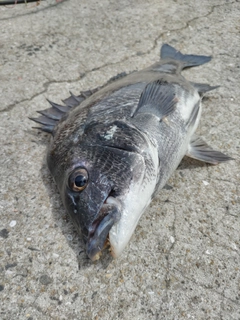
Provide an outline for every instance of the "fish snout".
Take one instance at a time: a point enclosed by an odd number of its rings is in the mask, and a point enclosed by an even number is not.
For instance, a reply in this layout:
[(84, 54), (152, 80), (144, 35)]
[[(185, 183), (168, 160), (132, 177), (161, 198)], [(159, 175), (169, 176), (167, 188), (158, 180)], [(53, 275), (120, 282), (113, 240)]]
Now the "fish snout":
[(121, 206), (120, 201), (115, 198), (110, 196), (106, 200), (101, 208), (97, 217), (88, 229), (88, 238), (86, 244), (86, 249), (88, 257), (93, 261), (97, 260), (101, 257), (101, 252), (104, 248), (106, 243), (109, 232), (113, 225), (120, 220), (121, 216)]

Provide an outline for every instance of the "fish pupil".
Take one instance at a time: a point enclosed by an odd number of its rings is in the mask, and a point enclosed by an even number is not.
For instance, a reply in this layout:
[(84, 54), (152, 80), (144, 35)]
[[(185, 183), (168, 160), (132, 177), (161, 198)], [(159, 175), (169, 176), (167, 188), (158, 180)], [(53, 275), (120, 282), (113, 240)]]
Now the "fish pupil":
[(75, 180), (75, 185), (78, 187), (83, 187), (87, 182), (87, 180), (85, 176), (84, 175), (80, 175), (76, 177)]

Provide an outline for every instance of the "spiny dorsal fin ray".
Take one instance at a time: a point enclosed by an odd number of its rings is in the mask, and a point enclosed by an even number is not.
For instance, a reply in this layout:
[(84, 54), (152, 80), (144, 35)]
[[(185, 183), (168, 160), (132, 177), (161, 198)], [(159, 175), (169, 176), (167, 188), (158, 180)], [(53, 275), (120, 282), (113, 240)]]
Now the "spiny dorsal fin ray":
[(189, 67), (199, 66), (208, 62), (211, 60), (211, 56), (196, 55), (188, 54), (182, 54), (182, 53), (171, 46), (167, 44), (163, 44), (160, 52), (161, 59), (170, 59), (182, 62), (182, 69)]
[(135, 111), (133, 116), (139, 113), (148, 113), (153, 114), (159, 118), (159, 121), (168, 116), (172, 112), (173, 112), (176, 106), (177, 100), (175, 94), (175, 90), (174, 85), (158, 80), (148, 84), (145, 88), (142, 93), (136, 110)]
[(52, 107), (44, 110), (38, 111), (37, 112), (41, 114), (41, 116), (37, 118), (28, 118), (42, 125), (41, 127), (34, 127), (35, 129), (39, 129), (46, 132), (51, 133), (53, 133), (54, 128), (57, 123), (66, 116), (66, 115), (71, 109), (76, 107), (81, 104), (82, 101), (89, 97), (98, 90), (98, 88), (94, 88), (96, 89), (81, 92), (80, 96), (75, 96), (71, 91), (70, 93), (70, 97), (64, 100), (63, 99), (64, 106), (62, 105), (57, 104), (47, 99), (48, 103), (49, 102)]
[(35, 129), (39, 129), (45, 132), (52, 133), (53, 133), (54, 128), (58, 122), (60, 120), (64, 117), (71, 108), (67, 106), (62, 106), (52, 102), (50, 100), (46, 100), (51, 104), (52, 107), (41, 111), (36, 111), (42, 115), (37, 118), (30, 117), (29, 119), (34, 121), (42, 125), (41, 127), (34, 127)]
[(48, 125), (43, 125), (40, 127), (32, 127), (33, 129), (37, 129), (48, 133), (52, 133), (54, 128), (54, 126)]
[(67, 106), (63, 106), (55, 103), (47, 99), (47, 100), (53, 108), (54, 108), (62, 112), (63, 113), (67, 113), (71, 108), (71, 106), (65, 105)]
[(65, 105), (71, 108), (74, 107), (78, 106), (81, 102), (85, 100), (86, 97), (83, 95), (82, 94), (78, 96), (75, 96), (70, 90), (70, 97), (66, 98), (68, 99), (62, 100)]
[(100, 89), (100, 87), (98, 87), (91, 90), (82, 91), (80, 95), (77, 96), (75, 95), (70, 91), (70, 97), (64, 100), (62, 100), (64, 104), (65, 104), (69, 107), (75, 107), (77, 106), (83, 101), (87, 98), (89, 97)]
[(55, 120), (57, 121), (61, 119), (65, 113), (57, 109), (53, 108), (49, 108), (44, 110), (38, 111), (36, 111), (44, 116), (49, 117), (47, 118)]
[(29, 119), (34, 121), (43, 125), (48, 125), (55, 126), (57, 122), (57, 121), (45, 116), (40, 116), (37, 118), (31, 118), (33, 117), (29, 118)]
[[(37, 118), (30, 118), (30, 119), (43, 125), (42, 127), (34, 127), (35, 129), (39, 129), (46, 132), (53, 133), (54, 128), (57, 122), (58, 121), (62, 119), (71, 109), (76, 107), (80, 105), (83, 101), (98, 91), (106, 85), (122, 77), (126, 76), (126, 73), (122, 73), (112, 78), (104, 85), (90, 90), (82, 91), (80, 95), (77, 96), (70, 92), (70, 97), (67, 97), (69, 98), (63, 100), (64, 106), (62, 105), (57, 104), (47, 99), (47, 101), (51, 104), (52, 108), (46, 109), (42, 111), (38, 111), (38, 113), (42, 114), (45, 118), (41, 117)], [(46, 119), (56, 120), (55, 124), (50, 124), (45, 125), (46, 122), (51, 122), (45, 119), (48, 118)]]
[(234, 159), (230, 157), (219, 151), (214, 150), (213, 148), (208, 145), (205, 141), (196, 135), (195, 134), (192, 138), (188, 147), (188, 150), (186, 155), (190, 157), (198, 160), (216, 165), (216, 164), (230, 160)]

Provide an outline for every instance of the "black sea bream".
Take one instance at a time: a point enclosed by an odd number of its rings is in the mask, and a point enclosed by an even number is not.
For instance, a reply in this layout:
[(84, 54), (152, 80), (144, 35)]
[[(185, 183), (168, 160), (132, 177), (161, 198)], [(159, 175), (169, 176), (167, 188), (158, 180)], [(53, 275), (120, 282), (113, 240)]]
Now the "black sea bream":
[(201, 65), (211, 60), (210, 56), (184, 55), (165, 43), (161, 49), (161, 60), (146, 69), (116, 78), (103, 87), (83, 92), (78, 96), (72, 95), (64, 101), (65, 107), (51, 102), (52, 107), (39, 112), (42, 116), (31, 119), (41, 124), (41, 130), (51, 133), (52, 137), (47, 156), (48, 167), (57, 184), (65, 207), (85, 241), (87, 254), (93, 260), (98, 259), (107, 242), (113, 256), (118, 257), (129, 242), (140, 218), (153, 198), (166, 183), (185, 155), (213, 164), (217, 164), (232, 159), (222, 153), (214, 150), (194, 134), (199, 123), (201, 112), (201, 94), (216, 88), (206, 84), (192, 83), (186, 80), (180, 73), (185, 68)]

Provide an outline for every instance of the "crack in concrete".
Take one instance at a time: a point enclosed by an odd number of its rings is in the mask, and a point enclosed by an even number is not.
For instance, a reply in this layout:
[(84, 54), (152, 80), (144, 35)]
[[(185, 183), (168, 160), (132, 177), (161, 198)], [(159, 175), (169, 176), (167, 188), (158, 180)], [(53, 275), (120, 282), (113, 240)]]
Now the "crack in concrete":
[[(222, 248), (228, 251), (231, 251), (235, 253), (238, 253), (238, 249), (234, 249), (234, 248), (218, 241), (219, 240), (215, 240), (209, 235), (211, 234), (207, 233), (200, 229), (195, 227), (194, 225), (191, 225), (191, 229), (192, 229), (202, 234), (204, 238), (208, 238), (209, 239), (211, 244), (215, 244), (216, 245), (220, 248)], [(211, 223), (211, 233), (218, 236), (218, 235), (214, 229), (213, 228), (213, 223)], [(234, 242), (233, 238), (232, 240), (230, 235), (226, 233), (225, 236), (228, 237), (228, 238), (230, 242)], [(225, 217), (224, 216), (218, 221), (224, 225), (224, 221)], [(219, 260), (220, 259), (216, 256), (212, 254), (211, 256), (215, 258), (217, 260)], [(181, 241), (181, 243), (189, 244), (187, 242)], [(237, 216), (233, 215), (231, 216), (233, 216), (238, 218)]]
[(212, 178), (209, 176), (209, 180), (212, 181), (210, 180), (214, 181), (218, 181), (225, 182), (232, 184), (237, 188), (237, 184), (236, 186), (235, 182), (231, 181), (232, 180), (217, 178), (218, 177)]
[[(187, 29), (193, 21), (210, 16), (213, 12), (214, 12), (215, 8), (231, 4), (235, 3), (237, 1), (233, 1), (233, 2), (226, 3), (218, 5), (215, 5), (211, 7), (209, 12), (206, 14), (201, 16), (195, 17), (190, 20), (186, 22), (185, 26), (181, 28), (169, 30), (167, 32), (174, 32), (182, 30)], [(147, 51), (146, 54), (148, 54), (157, 47), (159, 39), (163, 36), (166, 32), (163, 32), (154, 40), (154, 44), (152, 48)]]
[(29, 99), (25, 99), (18, 101), (17, 101), (14, 103), (9, 105), (5, 108), (1, 110), (0, 109), (0, 113), (8, 112), (12, 110), (13, 108), (19, 104), (23, 103), (24, 102), (28, 102), (30, 101), (39, 95), (44, 94), (42, 93), (46, 92), (46, 89), (34, 95)]
[(84, 78), (85, 76), (85, 74), (81, 74), (78, 79), (71, 80), (65, 81), (67, 80), (58, 81), (52, 80), (54, 81), (48, 81), (44, 83), (43, 84), (44, 90), (41, 91), (35, 94), (31, 97), (30, 98), (21, 100), (9, 105), (0, 111), (0, 113), (7, 112), (11, 111), (15, 106), (24, 102), (29, 102), (31, 101), (38, 96), (43, 94), (48, 91), (48, 89), (50, 85), (56, 83), (54, 84), (63, 83), (72, 83), (80, 80)]
[[(31, 16), (29, 15), (38, 14), (40, 12), (45, 11), (54, 7), (62, 3), (69, 1), (70, 0), (62, 0), (61, 2), (53, 4), (41, 9), (37, 9), (39, 10), (34, 12), (29, 12), (17, 15), (13, 17), (11, 17), (0, 19), (0, 21), (4, 21), (13, 20), (20, 17)], [(20, 5), (19, 3), (18, 5)], [(11, 9), (10, 7), (9, 9)]]
[[(46, 88), (44, 90), (40, 92), (35, 94), (30, 98), (15, 102), (15, 103), (8, 106), (2, 110), (0, 110), (0, 113), (3, 112), (11, 111), (14, 107), (15, 106), (20, 103), (30, 101), (36, 97), (37, 96), (46, 92), (48, 88), (48, 86), (52, 84), (53, 83), (73, 83), (78, 81), (82, 78), (81, 74), (78, 78), (72, 80), (50, 81), (42, 85)], [(217, 5), (213, 6), (209, 12), (205, 15), (198, 17), (196, 17), (192, 19), (187, 22), (186, 23), (184, 27), (170, 30), (166, 31), (168, 32), (174, 32), (186, 29), (192, 22), (198, 19), (200, 19), (204, 17), (207, 17), (212, 14), (215, 8), (218, 7), (226, 5), (227, 4), (220, 4), (222, 5)], [(92, 70), (87, 70), (84, 74), (84, 76), (86, 76), (92, 72), (101, 70), (102, 69), (109, 66), (117, 65), (124, 62), (129, 60), (132, 58), (137, 56), (137, 53), (115, 63), (105, 64), (102, 65), (96, 68), (90, 69)], [(151, 53), (158, 46), (158, 42), (163, 36), (166, 32), (162, 32), (154, 41), (153, 47), (147, 50), (147, 51), (142, 53), (142, 55), (146, 55)], [(233, 2), (227, 3), (230, 4), (235, 3), (235, 1)], [(55, 4), (50, 7), (56, 6), (58, 4)], [(63, 0), (62, 2), (69, 1), (67, 0)], [(44, 8), (43, 10), (47, 9), (48, 8)]]
[(176, 222), (176, 211), (174, 206), (174, 218), (172, 226), (173, 235), (174, 241), (169, 248), (167, 254), (165, 255), (166, 261), (167, 259), (166, 273), (164, 279), (166, 287), (166, 292), (165, 297), (167, 302), (169, 302), (168, 292), (171, 286), (170, 269), (170, 263), (169, 258), (172, 250), (173, 250), (176, 243), (176, 230), (175, 226)]
[(191, 22), (192, 22), (199, 19), (200, 18), (202, 18), (207, 17), (213, 13), (216, 8), (224, 6), (238, 2), (236, 0), (234, 1), (222, 4), (219, 4), (212, 6), (209, 13), (205, 15), (200, 17), (196, 17), (194, 18), (189, 22), (187, 22), (187, 26), (189, 26)]
[[(34, 94), (31, 98), (18, 101), (8, 106), (2, 110), (0, 110), (0, 113), (5, 112), (11, 111), (16, 105), (21, 103), (33, 100), (37, 96), (47, 92), (49, 86), (54, 83), (73, 83), (78, 81), (89, 74), (91, 74), (91, 72), (98, 71), (107, 67), (117, 65), (129, 60), (137, 56), (137, 54), (133, 54), (117, 62), (104, 64), (96, 68), (90, 69), (92, 70), (87, 70), (84, 74), (79, 76), (78, 78), (71, 80), (49, 81), (48, 82), (43, 84), (44, 90), (38, 93)], [(190, 20), (181, 28), (179, 28), (166, 31), (168, 32), (174, 32), (186, 29), (194, 21), (202, 18), (207, 17), (213, 13), (215, 8), (235, 3), (237, 1), (235, 1), (227, 3), (213, 6), (208, 13), (202, 16), (196, 17)], [(163, 37), (166, 32), (162, 32), (153, 42), (153, 46), (145, 52), (142, 53), (142, 55), (146, 55), (151, 53), (154, 49), (155, 50), (158, 45), (159, 40)], [(49, 8), (49, 7), (41, 9), (41, 10), (45, 10)], [(63, 0), (61, 3), (62, 3), (69, 0)], [(52, 7), (57, 5), (59, 4), (55, 4), (50, 7)]]
[(174, 269), (177, 271), (181, 274), (184, 279), (189, 281), (190, 282), (191, 282), (197, 286), (201, 287), (201, 288), (209, 290), (215, 293), (225, 299), (233, 303), (238, 306), (240, 306), (240, 302), (231, 298), (225, 296), (224, 293), (224, 291), (225, 287), (222, 292), (218, 292), (214, 287), (210, 285), (206, 285), (202, 283), (197, 282), (193, 279), (190, 278), (185, 275), (179, 270)]
[[(30, 12), (22, 14), (17, 15), (13, 17), (11, 17), (0, 19), (0, 21), (4, 21), (11, 20), (21, 17), (23, 17), (31, 15), (37, 14), (40, 12), (45, 11), (54, 7), (62, 3), (70, 1), (68, 0), (62, 0), (61, 2), (53, 4), (41, 9), (40, 10), (39, 8), (37, 12)], [(235, 1), (230, 2), (217, 5), (212, 6), (210, 11), (209, 13), (205, 15), (200, 17), (196, 17), (192, 19), (188, 22), (186, 22), (186, 27), (188, 27), (191, 22), (200, 18), (205, 17), (206, 17), (213, 12), (215, 8), (223, 6), (228, 5), (239, 2), (239, 0), (235, 0)], [(182, 28), (174, 30), (167, 30), (169, 31), (173, 31), (182, 30)], [(109, 19), (111, 23), (113, 22)]]

